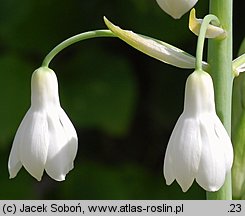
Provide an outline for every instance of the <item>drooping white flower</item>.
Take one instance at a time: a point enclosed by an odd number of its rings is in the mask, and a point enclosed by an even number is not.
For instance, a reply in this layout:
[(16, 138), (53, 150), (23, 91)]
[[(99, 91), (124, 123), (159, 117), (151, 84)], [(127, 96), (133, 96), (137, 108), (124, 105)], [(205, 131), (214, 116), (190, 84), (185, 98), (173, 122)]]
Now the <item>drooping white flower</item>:
[(173, 18), (178, 19), (187, 12), (196, 4), (198, 0), (156, 0), (159, 5), (165, 12), (173, 17)]
[(171, 135), (166, 151), (164, 165), (164, 174), (167, 184), (169, 185), (176, 179), (184, 192), (187, 191), (195, 179), (199, 185), (208, 191), (217, 191), (224, 183), (226, 174), (231, 168), (233, 160), (233, 150), (230, 138), (220, 120), (216, 114), (214, 98), (214, 92), (212, 80), (209, 74), (203, 71), (194, 71), (188, 78), (186, 84), (185, 95), (184, 110), (179, 118)]
[(46, 67), (42, 67), (33, 72), (31, 83), (31, 106), (26, 114), (19, 127), (15, 136), (9, 158), (8, 167), (10, 175), (10, 178), (14, 178), (23, 165), (28, 172), (35, 178), (40, 181), (44, 171), (45, 170), (49, 176), (58, 181), (64, 180), (67, 173), (73, 168), (73, 164), (77, 151), (77, 143), (78, 145), (77, 135), (73, 125), (68, 117), (60, 105), (58, 91), (58, 83), (55, 73), (50, 69)]

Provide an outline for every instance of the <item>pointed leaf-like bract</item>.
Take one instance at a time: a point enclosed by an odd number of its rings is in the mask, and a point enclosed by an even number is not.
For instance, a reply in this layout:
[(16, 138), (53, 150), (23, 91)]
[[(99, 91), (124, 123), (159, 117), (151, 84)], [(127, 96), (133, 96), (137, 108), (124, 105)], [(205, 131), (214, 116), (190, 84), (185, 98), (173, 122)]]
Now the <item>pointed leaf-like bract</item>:
[[(206, 38), (213, 38), (224, 39), (226, 36), (227, 35), (225, 30), (221, 28), (211, 24), (209, 24), (206, 33)], [(199, 34), (202, 22), (202, 19), (197, 19), (195, 13), (195, 9), (193, 8), (190, 13), (189, 20), (189, 28), (194, 34), (198, 36)]]
[[(192, 56), (184, 51), (164, 42), (145, 36), (137, 34), (131, 31), (121, 29), (120, 27), (116, 26), (109, 21), (105, 16), (104, 20), (108, 28), (118, 37), (136, 49), (144, 53), (165, 63), (181, 68), (195, 68), (195, 57)], [(203, 63), (203, 68), (206, 69), (208, 68), (208, 64), (204, 62)]]

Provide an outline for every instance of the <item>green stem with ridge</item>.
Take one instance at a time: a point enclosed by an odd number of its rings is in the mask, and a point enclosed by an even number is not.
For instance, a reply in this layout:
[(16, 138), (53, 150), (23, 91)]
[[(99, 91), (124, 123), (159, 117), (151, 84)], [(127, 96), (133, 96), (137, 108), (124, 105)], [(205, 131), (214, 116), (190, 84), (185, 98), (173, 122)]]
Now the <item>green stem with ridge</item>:
[[(220, 24), (227, 34), (226, 38), (222, 40), (209, 40), (208, 47), (208, 62), (210, 66), (210, 70), (213, 80), (214, 84), (215, 94), (216, 110), (218, 115), (227, 131), (230, 136), (231, 134), (231, 116), (232, 88), (233, 80), (234, 76), (232, 72), (232, 18), (233, 0), (210, 0), (210, 13), (215, 15), (219, 18)], [(228, 173), (226, 177), (226, 181), (220, 190), (216, 192), (207, 192), (207, 199), (216, 200), (232, 200), (232, 190), (231, 173)]]
[(90, 31), (79, 34), (69, 38), (58, 45), (46, 56), (42, 63), (42, 67), (48, 67), (52, 59), (61, 51), (67, 47), (77, 42), (87, 39), (95, 38), (100, 37), (115, 37), (115, 35), (109, 30), (96, 30), (94, 31)]

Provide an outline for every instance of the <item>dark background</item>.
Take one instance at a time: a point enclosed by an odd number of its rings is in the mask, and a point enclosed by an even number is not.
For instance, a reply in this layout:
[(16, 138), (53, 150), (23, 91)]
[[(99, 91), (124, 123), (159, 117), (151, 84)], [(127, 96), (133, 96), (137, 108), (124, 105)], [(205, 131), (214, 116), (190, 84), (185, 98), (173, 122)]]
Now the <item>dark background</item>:
[[(76, 44), (66, 49), (51, 62), (50, 67), (56, 72), (59, 82), (60, 99), (62, 106), (74, 124), (79, 137), (79, 150), (75, 162), (75, 168), (67, 176), (66, 182), (56, 182), (45, 174), (41, 182), (37, 181), (22, 168), (15, 179), (9, 180), (7, 165), (10, 150), (15, 133), (25, 113), (30, 105), (30, 80), (32, 72), (40, 66), (43, 59), (51, 49), (66, 38), (85, 31), (106, 28), (103, 19), (104, 15), (110, 20), (123, 28), (156, 38), (176, 46), (194, 55), (195, 54), (196, 36), (191, 33), (188, 28), (188, 14), (184, 15), (181, 20), (174, 20), (160, 9), (155, 0), (93, 0), (89, 1), (73, 0), (68, 1), (52, 0), (35, 1), (31, 0), (0, 0), (0, 182), (0, 199), (205, 199), (205, 192), (195, 183), (187, 193), (182, 193), (180, 187), (175, 183), (167, 187), (162, 172), (163, 160), (167, 143), (172, 130), (178, 117), (182, 112), (185, 81), (187, 77), (192, 71), (180, 69), (164, 64), (141, 53), (116, 38), (103, 38), (87, 40)], [(244, 18), (242, 13), (243, 9), (234, 0), (234, 56), (244, 36)], [(207, 1), (200, 0), (196, 6), (197, 17), (202, 17), (208, 13), (208, 5)]]

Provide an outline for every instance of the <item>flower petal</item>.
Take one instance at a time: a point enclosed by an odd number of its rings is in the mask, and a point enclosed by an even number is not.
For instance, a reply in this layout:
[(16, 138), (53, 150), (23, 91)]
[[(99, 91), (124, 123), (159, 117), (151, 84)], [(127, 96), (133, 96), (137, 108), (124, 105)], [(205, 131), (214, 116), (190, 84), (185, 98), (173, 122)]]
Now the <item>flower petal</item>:
[(50, 112), (48, 118), (49, 125), (50, 141), (49, 139), (50, 144), (49, 146), (47, 162), (45, 166), (45, 169), (49, 176), (58, 181), (64, 181), (66, 175), (73, 167), (73, 162), (75, 158), (77, 150), (77, 136), (74, 128), (72, 124), (67, 116), (64, 111), (60, 108), (56, 112)]
[(219, 140), (219, 143), (221, 143), (224, 154), (225, 159), (226, 171), (231, 170), (231, 169), (233, 162), (233, 148), (230, 137), (229, 136), (221, 121), (220, 120), (217, 115), (215, 115), (214, 120), (214, 129), (217, 136)]
[[(58, 113), (59, 111), (59, 116), (61, 123), (63, 126), (63, 128), (67, 137), (68, 137), (68, 140), (73, 139), (73, 138), (77, 140), (77, 134), (75, 129), (72, 123), (67, 115), (64, 110), (60, 107)], [(74, 146), (74, 152), (76, 152), (77, 148), (77, 144), (75, 145)]]
[(55, 104), (59, 105), (58, 84), (57, 78), (53, 70), (50, 69), (46, 67), (41, 67), (39, 68), (33, 72), (31, 82), (31, 106), (36, 109), (40, 109), (42, 106), (45, 109), (53, 104)]
[(20, 131), (18, 137), (20, 140), (19, 148), (20, 160), (27, 171), (35, 178), (40, 181), (44, 170), (44, 166), (46, 162), (48, 147), (48, 127), (46, 119), (46, 113), (41, 110), (35, 110), (30, 108), (26, 114), (20, 126)]
[(195, 119), (189, 118), (183, 113), (178, 120), (169, 141), (164, 164), (164, 175), (167, 180), (167, 184), (172, 182), (174, 176), (184, 192), (187, 191), (194, 181), (195, 175), (197, 171), (201, 153), (201, 147), (200, 136), (199, 131), (195, 129), (198, 128), (198, 124)]
[(15, 136), (11, 150), (8, 163), (8, 168), (10, 176), (10, 178), (14, 178), (17, 174), (21, 168), (22, 166), (19, 155), (19, 147), (23, 141), (22, 135), (23, 133), (26, 129), (27, 124), (24, 124), (24, 120), (23, 120), (18, 129)]
[(214, 115), (203, 115), (200, 120), (200, 128), (202, 139), (202, 153), (198, 171), (196, 178), (196, 180), (205, 190), (210, 191), (215, 191), (219, 190), (224, 183), (226, 174), (226, 164), (224, 152), (223, 148), (224, 148), (223, 144), (217, 135), (214, 124)]
[(173, 18), (178, 19), (188, 11), (195, 5), (198, 0), (156, 0), (159, 5), (165, 12), (173, 17)]

